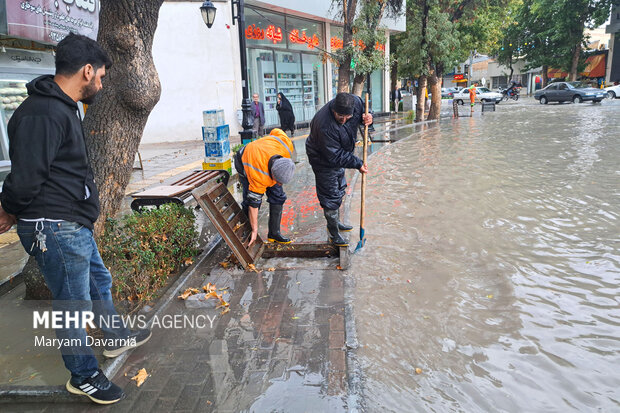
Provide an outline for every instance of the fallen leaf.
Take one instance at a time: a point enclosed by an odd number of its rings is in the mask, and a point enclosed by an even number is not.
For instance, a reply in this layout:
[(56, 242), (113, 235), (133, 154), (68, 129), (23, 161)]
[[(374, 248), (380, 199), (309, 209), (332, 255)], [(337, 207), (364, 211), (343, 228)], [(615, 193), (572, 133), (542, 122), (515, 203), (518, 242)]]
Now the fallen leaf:
[(195, 288), (187, 288), (182, 294), (177, 297), (180, 299), (186, 300), (188, 297), (199, 292), (199, 290)]
[(292, 317), (290, 318), (295, 320), (300, 318), (301, 317), (293, 316), (295, 317)]
[(343, 268), (339, 265), (338, 264), (336, 268), (339, 270), (342, 270)]
[(207, 400), (206, 403), (208, 405), (212, 405), (213, 403), (209, 400)]
[(493, 294), (491, 294), (487, 295), (487, 297), (488, 299), (492, 299), (493, 298)]
[(230, 263), (226, 261), (223, 261), (219, 263), (219, 265), (226, 269), (227, 268), (230, 266)]
[(271, 272), (275, 271), (275, 268), (274, 267), (271, 267), (267, 270)]
[(136, 376), (132, 377), (131, 380), (135, 380), (138, 388), (139, 387), (144, 383), (144, 382), (147, 378), (149, 376), (145, 368), (143, 368), (139, 370)]
[(192, 264), (193, 264), (193, 259), (191, 258), (187, 258), (186, 260), (185, 258), (184, 265), (188, 266)]
[(208, 293), (215, 292), (216, 290), (216, 285), (211, 283), (207, 283), (206, 285), (202, 287), (204, 291)]
[(249, 270), (254, 272), (259, 273), (259, 272), (256, 268), (254, 264), (249, 264), (248, 267)]
[(230, 310), (230, 308), (228, 307), (224, 309), (221, 313), (221, 315), (223, 315), (229, 312)]
[(407, 283), (411, 283), (411, 280), (409, 279), (407, 279)]
[(423, 370), (420, 368), (416, 368), (415, 370), (416, 374), (422, 374)]
[(380, 313), (380, 316), (383, 317), (385, 315), (382, 313)]

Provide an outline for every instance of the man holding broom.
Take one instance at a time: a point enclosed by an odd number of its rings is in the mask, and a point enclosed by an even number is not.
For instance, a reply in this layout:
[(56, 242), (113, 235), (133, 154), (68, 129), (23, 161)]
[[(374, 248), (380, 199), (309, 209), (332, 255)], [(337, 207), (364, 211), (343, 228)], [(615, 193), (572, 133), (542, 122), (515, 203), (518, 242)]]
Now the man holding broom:
[(310, 124), (310, 134), (306, 141), (306, 151), (315, 176), (317, 196), (327, 221), (327, 226), (332, 243), (337, 246), (347, 246), (348, 242), (341, 236), (340, 231), (351, 231), (352, 227), (339, 222), (339, 211), (347, 186), (344, 168), (356, 169), (363, 173), (367, 173), (368, 169), (362, 160), (353, 154), (357, 137), (357, 131), (360, 124), (368, 125), (372, 124), (372, 115), (364, 113), (363, 104), (360, 98), (348, 93), (340, 93), (316, 113)]

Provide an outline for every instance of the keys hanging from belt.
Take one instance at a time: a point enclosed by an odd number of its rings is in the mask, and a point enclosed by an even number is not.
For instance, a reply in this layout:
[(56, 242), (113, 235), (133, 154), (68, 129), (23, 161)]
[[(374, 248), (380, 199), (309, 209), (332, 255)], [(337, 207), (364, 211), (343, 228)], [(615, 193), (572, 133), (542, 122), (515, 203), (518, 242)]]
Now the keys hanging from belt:
[(45, 252), (47, 251), (46, 244), (46, 235), (43, 233), (44, 225), (42, 221), (38, 221), (36, 224), (35, 229), (36, 232), (35, 239), (32, 245), (31, 250), (31, 251), (34, 249), (35, 245), (39, 248), (41, 252)]

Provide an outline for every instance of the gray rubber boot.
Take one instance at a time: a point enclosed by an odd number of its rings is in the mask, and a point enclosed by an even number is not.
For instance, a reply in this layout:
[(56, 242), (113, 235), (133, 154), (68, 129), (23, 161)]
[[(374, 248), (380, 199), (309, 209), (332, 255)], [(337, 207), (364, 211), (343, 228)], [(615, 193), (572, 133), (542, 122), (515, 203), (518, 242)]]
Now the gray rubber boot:
[(336, 246), (349, 246), (348, 242), (343, 238), (339, 232), (339, 210), (334, 210), (324, 209), (324, 215), (327, 221), (327, 227), (330, 234), (331, 242)]
[(269, 221), (268, 242), (275, 242), (285, 244), (291, 243), (291, 240), (282, 236), (280, 232), (280, 226), (282, 213), (283, 209), (283, 205), (278, 205), (270, 204)]

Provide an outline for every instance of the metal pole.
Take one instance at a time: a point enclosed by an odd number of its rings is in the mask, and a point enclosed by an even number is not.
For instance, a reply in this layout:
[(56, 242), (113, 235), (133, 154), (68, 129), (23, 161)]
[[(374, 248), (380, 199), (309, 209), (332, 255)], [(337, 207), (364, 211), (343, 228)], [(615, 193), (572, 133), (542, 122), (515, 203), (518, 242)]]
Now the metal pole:
[(235, 19), (234, 12), (234, 6), (237, 5), (237, 14), (239, 39), (242, 87), (242, 105), (243, 119), (242, 123), (243, 131), (240, 133), (241, 137), (241, 143), (246, 143), (255, 138), (255, 131), (252, 130), (253, 125), (251, 121), (251, 103), (249, 96), (247, 74), (247, 60), (246, 53), (245, 30), (244, 5), (244, 0), (232, 0), (233, 14), (233, 24)]

